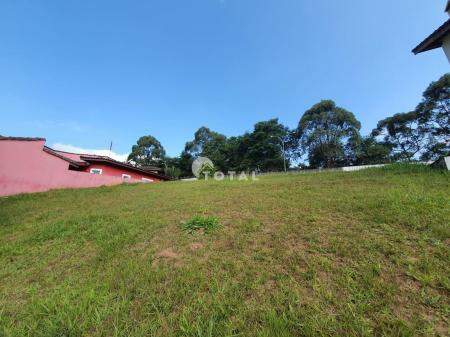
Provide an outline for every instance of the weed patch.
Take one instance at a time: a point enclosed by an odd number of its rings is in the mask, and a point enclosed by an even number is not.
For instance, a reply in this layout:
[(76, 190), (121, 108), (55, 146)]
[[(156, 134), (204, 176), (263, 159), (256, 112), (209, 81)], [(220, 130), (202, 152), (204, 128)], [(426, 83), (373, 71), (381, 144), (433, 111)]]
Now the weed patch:
[(197, 231), (202, 231), (205, 233), (209, 233), (215, 229), (219, 226), (219, 222), (217, 218), (212, 216), (208, 217), (196, 216), (185, 222), (182, 222), (181, 227), (183, 230), (189, 232), (189, 233), (193, 233)]

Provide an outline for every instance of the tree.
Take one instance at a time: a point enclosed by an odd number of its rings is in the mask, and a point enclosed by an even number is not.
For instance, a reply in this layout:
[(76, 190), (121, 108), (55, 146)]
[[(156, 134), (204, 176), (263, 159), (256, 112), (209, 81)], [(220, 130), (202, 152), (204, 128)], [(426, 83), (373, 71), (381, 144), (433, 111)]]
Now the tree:
[(164, 162), (165, 155), (165, 151), (163, 147), (159, 141), (155, 137), (148, 135), (139, 138), (136, 145), (132, 145), (132, 151), (128, 157), (128, 161), (134, 163), (138, 166), (161, 166)]
[(410, 111), (412, 112), (395, 114), (394, 116), (386, 118), (377, 123), (377, 127), (372, 132), (372, 136), (376, 138), (381, 138), (382, 144), (390, 149), (390, 156), (395, 161), (411, 161), (419, 154), (424, 147), (424, 142), (426, 138), (425, 131), (419, 120), (418, 115), (415, 111)]
[(437, 81), (431, 83), (424, 93), (422, 102), (418, 105), (414, 111), (404, 113), (400, 113), (382, 120), (378, 123), (377, 128), (372, 131), (372, 136), (380, 140), (383, 144), (391, 149), (390, 155), (392, 160), (409, 161), (420, 159), (425, 160), (433, 160), (450, 153), (450, 74), (446, 74)]
[[(256, 123), (252, 133), (244, 135), (242, 139), (243, 144), (246, 149), (245, 157), (246, 169), (255, 169), (266, 172), (269, 171), (280, 171), (284, 169), (284, 155), (287, 155), (286, 150), (287, 137), (289, 130), (284, 126), (278, 122), (278, 119), (272, 119)], [(286, 165), (289, 166), (289, 158), (286, 157), (287, 161)], [(283, 153), (283, 148), (285, 149), (285, 153)]]
[(194, 140), (186, 143), (185, 146), (185, 151), (189, 152), (192, 156), (197, 157), (201, 155), (205, 155), (207, 153), (213, 153), (217, 151), (217, 147), (218, 143), (222, 143), (226, 140), (225, 136), (213, 131), (206, 127), (201, 127), (195, 132), (194, 136)]
[[(181, 155), (180, 165), (183, 166), (183, 175), (195, 159), (200, 156), (207, 157), (213, 161), (216, 170), (226, 173), (230, 171), (248, 171), (252, 170), (271, 171), (283, 169), (283, 159), (282, 142), (286, 142), (286, 137), (288, 133), (288, 129), (279, 123), (277, 119), (267, 120), (255, 124), (254, 129), (250, 134), (248, 132), (241, 136), (228, 138), (221, 134), (210, 130), (209, 128), (203, 127), (197, 130), (192, 141), (186, 143), (185, 148)], [(287, 158), (287, 167), (289, 164), (289, 158)], [(286, 151), (288, 151), (288, 144), (286, 144)]]
[(226, 141), (226, 137), (223, 135), (213, 131), (206, 127), (201, 127), (195, 132), (194, 136), (194, 140), (190, 141), (185, 144), (185, 148), (183, 152), (185, 158), (190, 157), (191, 163), (196, 158), (200, 156), (207, 157), (212, 160), (215, 166), (220, 170), (224, 170), (225, 166), (225, 157), (223, 151)]
[(323, 100), (305, 112), (299, 122), (296, 132), (300, 147), (300, 154), (307, 154), (308, 160), (311, 167), (319, 167), (330, 168), (350, 163), (354, 160), (356, 148), (359, 142), (360, 136), (359, 132), (361, 125), (352, 112), (337, 106), (333, 100)]
[(183, 151), (180, 156), (177, 165), (180, 171), (180, 177), (192, 177), (193, 175), (191, 166), (194, 159), (188, 152), (184, 151)]
[(372, 136), (368, 136), (361, 139), (356, 156), (356, 160), (355, 164), (360, 165), (367, 165), (380, 164), (389, 162), (390, 158), (389, 157), (391, 150), (387, 145), (380, 143)]
[(417, 107), (415, 111), (423, 132), (427, 134), (426, 144), (421, 157), (425, 160), (436, 159), (441, 156), (449, 155), (450, 151), (450, 74), (446, 74), (437, 81), (431, 83), (424, 93), (422, 102)]
[(164, 171), (165, 175), (170, 177), (174, 179), (177, 179), (182, 175), (182, 171), (180, 167), (180, 163), (181, 159), (180, 157), (166, 157), (165, 160), (165, 167)]
[(246, 135), (228, 138), (222, 148), (222, 152), (224, 159), (223, 164), (224, 168), (223, 172), (234, 171), (246, 171), (250, 166), (247, 156), (248, 142), (248, 133)]

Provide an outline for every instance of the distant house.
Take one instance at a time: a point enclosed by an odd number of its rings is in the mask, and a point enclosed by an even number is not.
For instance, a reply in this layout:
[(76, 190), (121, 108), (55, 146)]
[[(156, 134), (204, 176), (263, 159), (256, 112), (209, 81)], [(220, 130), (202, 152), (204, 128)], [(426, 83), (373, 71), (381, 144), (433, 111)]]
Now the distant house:
[[(417, 54), (431, 50), (442, 47), (446, 55), (449, 62), (450, 62), (450, 18), (440, 27), (429, 36), (416, 47), (411, 51), (415, 54)], [(450, 0), (448, 0), (445, 11), (450, 15)]]
[(46, 146), (44, 138), (0, 137), (0, 196), (24, 193), (44, 191), (57, 188), (78, 188), (120, 184), (124, 182), (138, 182), (149, 183), (169, 180), (169, 178), (160, 173), (159, 169), (155, 168), (142, 169), (126, 163), (120, 162), (106, 156), (102, 156), (86, 154), (77, 154), (54, 150)]

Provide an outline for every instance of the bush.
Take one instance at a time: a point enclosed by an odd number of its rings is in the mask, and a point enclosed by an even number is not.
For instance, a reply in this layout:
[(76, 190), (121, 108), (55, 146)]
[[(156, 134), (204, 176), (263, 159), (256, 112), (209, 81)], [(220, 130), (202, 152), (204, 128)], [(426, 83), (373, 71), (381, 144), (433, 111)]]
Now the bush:
[(210, 232), (219, 226), (219, 222), (217, 218), (215, 217), (208, 217), (196, 216), (191, 219), (181, 224), (182, 229), (189, 232), (190, 233), (192, 233), (198, 230), (202, 230), (206, 233)]

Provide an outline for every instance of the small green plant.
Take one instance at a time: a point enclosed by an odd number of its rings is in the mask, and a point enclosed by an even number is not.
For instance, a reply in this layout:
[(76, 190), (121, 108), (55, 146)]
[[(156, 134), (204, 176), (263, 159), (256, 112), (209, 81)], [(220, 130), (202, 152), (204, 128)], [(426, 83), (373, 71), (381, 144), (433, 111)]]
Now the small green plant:
[(196, 216), (181, 224), (182, 229), (191, 233), (196, 232), (194, 231), (202, 230), (206, 233), (210, 232), (219, 226), (219, 222), (217, 218), (212, 216), (208, 217)]

